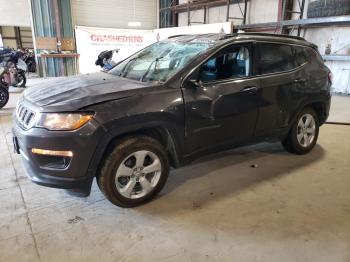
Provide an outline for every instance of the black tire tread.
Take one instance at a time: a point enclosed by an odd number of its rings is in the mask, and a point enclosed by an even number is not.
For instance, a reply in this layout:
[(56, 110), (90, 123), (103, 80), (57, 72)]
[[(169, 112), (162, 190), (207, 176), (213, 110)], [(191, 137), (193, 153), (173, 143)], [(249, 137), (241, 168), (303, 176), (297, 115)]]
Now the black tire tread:
[(2, 108), (8, 103), (9, 99), (9, 93), (7, 88), (1, 85), (0, 86), (0, 92), (8, 93), (7, 94), (7, 99), (1, 104), (0, 105), (0, 109)]
[[(102, 167), (100, 171), (97, 176), (97, 182), (99, 187), (101, 191), (109, 201), (118, 206), (128, 208), (137, 206), (142, 204), (148, 201), (158, 194), (163, 187), (167, 179), (169, 172), (169, 161), (167, 155), (162, 146), (158, 141), (152, 138), (145, 136), (131, 136), (133, 137), (128, 137), (121, 140), (117, 141), (116, 145), (110, 152), (105, 159)], [(162, 155), (162, 159), (164, 162), (164, 169), (162, 175), (161, 180), (154, 191), (149, 195), (139, 199), (135, 200), (129, 200), (116, 197), (111, 190), (109, 186), (109, 182), (110, 176), (109, 177), (110, 168), (114, 165), (115, 161), (122, 158), (125, 151), (132, 146), (151, 146), (157, 149)]]
[[(282, 142), (282, 144), (286, 151), (287, 151), (294, 154), (302, 155), (307, 153), (311, 151), (317, 142), (319, 131), (319, 121), (318, 116), (313, 108), (309, 107), (306, 107), (299, 113), (290, 130), (288, 135)], [(297, 142), (296, 134), (296, 130), (298, 122), (301, 116), (305, 114), (305, 113), (309, 113), (312, 114), (315, 120), (316, 128), (315, 138), (313, 142), (309, 147), (305, 148), (300, 146), (298, 140)]]

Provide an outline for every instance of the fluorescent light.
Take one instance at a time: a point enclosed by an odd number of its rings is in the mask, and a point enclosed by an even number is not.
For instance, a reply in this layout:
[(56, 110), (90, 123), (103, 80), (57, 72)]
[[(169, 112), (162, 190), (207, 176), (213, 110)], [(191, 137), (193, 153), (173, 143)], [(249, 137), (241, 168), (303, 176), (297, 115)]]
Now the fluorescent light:
[(141, 22), (135, 21), (130, 21), (129, 23), (128, 21), (128, 26), (131, 27), (140, 27), (141, 26)]

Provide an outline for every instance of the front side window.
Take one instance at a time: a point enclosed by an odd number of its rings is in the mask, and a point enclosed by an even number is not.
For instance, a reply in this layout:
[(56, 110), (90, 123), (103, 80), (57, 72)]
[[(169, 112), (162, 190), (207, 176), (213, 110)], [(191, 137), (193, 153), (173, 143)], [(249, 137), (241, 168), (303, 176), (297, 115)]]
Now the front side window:
[(195, 58), (196, 56), (205, 51), (213, 45), (212, 43), (205, 41), (199, 41), (195, 40), (185, 42), (166, 40), (156, 43), (144, 49), (118, 64), (108, 72), (111, 74), (127, 78), (144, 82), (163, 82), (167, 80), (187, 65), (189, 61)]
[(250, 54), (248, 46), (233, 46), (228, 48), (217, 54), (200, 67), (200, 75), (199, 79), (203, 82), (207, 82), (223, 80), (233, 78), (240, 78), (250, 76)]
[(265, 74), (276, 73), (291, 70), (296, 67), (295, 61), (293, 53), (293, 47), (290, 45), (277, 44), (267, 43), (259, 43), (258, 46), (260, 57), (258, 66), (258, 70), (259, 74)]

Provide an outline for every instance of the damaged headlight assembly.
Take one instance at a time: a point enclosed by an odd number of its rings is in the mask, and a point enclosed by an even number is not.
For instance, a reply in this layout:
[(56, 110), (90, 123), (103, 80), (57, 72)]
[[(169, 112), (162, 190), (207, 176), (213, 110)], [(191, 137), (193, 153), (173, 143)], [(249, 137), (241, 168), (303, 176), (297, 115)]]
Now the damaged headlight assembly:
[(83, 126), (87, 123), (92, 119), (94, 114), (90, 112), (84, 113), (86, 112), (80, 112), (78, 113), (41, 113), (37, 121), (35, 127), (44, 128), (51, 131), (72, 131), (78, 129)]

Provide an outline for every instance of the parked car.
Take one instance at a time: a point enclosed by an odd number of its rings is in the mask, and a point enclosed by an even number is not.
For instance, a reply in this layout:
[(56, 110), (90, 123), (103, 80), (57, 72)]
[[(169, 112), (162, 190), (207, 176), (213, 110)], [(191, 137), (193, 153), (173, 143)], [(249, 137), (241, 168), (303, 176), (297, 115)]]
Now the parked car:
[(52, 80), (26, 90), (16, 109), (13, 132), (16, 151), (21, 154), (26, 171), (33, 182), (45, 186), (69, 189), (89, 195), (94, 177), (105, 196), (113, 203), (122, 207), (133, 207), (148, 201), (161, 191), (167, 179), (170, 167), (179, 167), (203, 155), (263, 141), (281, 141), (287, 151), (298, 154), (306, 154), (315, 147), (319, 133), (319, 127), (327, 120), (330, 104), (331, 74), (314, 45), (298, 37), (263, 34), (244, 33), (228, 35), (215, 34), (177, 36), (151, 45), (119, 63), (107, 73), (102, 72)]

